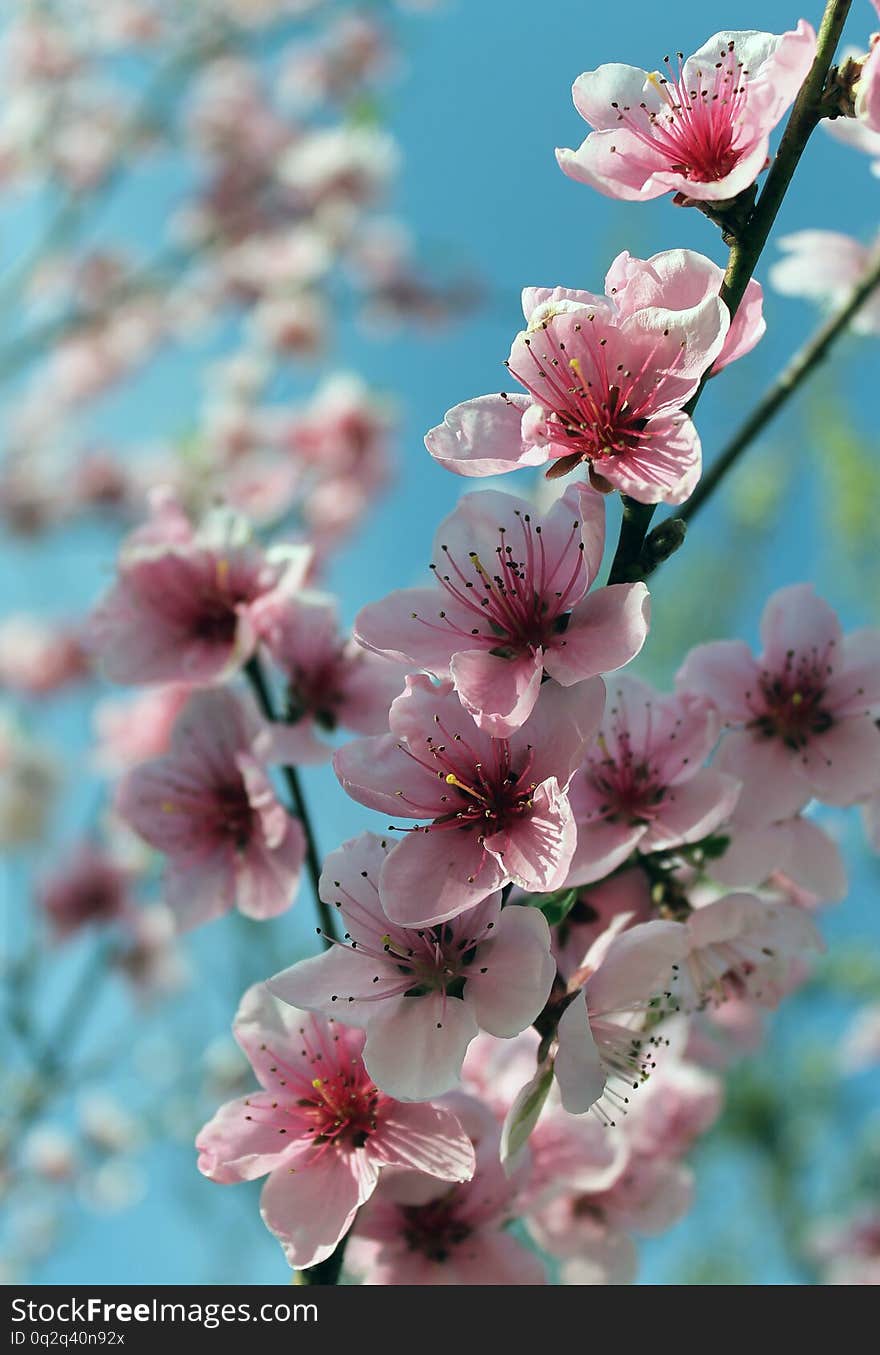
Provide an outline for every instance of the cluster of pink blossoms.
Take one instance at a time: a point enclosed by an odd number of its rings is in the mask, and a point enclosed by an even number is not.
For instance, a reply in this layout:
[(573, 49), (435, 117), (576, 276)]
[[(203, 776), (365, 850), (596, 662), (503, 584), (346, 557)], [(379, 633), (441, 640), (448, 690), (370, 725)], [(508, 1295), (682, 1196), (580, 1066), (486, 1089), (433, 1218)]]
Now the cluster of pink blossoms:
[[(425, 440), (436, 462), (471, 478), (548, 464), (548, 479), (580, 473), (549, 507), (492, 489), (466, 494), (436, 533), (428, 582), (362, 608), (350, 638), (339, 635), (332, 600), (314, 590), (320, 568), (308, 547), (263, 548), (228, 511), (194, 524), (172, 496), (157, 496), (152, 519), (123, 546), (117, 579), (92, 617), (91, 646), (110, 677), (165, 693), (149, 713), (143, 751), (115, 735), (108, 751), (125, 768), (114, 807), (136, 834), (166, 857), (165, 899), (183, 928), (234, 909), (265, 919), (292, 904), (305, 861), (317, 878), (295, 765), (330, 758), (343, 790), (382, 818), (328, 855), (315, 884), (325, 946), (246, 992), (233, 1027), (261, 1088), (225, 1104), (198, 1134), (199, 1170), (221, 1184), (265, 1176), (261, 1214), (296, 1270), (339, 1259), (365, 1284), (544, 1284), (544, 1261), (507, 1230), (516, 1219), (568, 1284), (628, 1283), (636, 1272), (635, 1236), (663, 1231), (689, 1208), (693, 1178), (684, 1158), (721, 1109), (720, 1066), (752, 1041), (763, 1015), (803, 982), (823, 942), (812, 914), (847, 892), (840, 852), (813, 807), (867, 804), (880, 795), (880, 630), (844, 634), (834, 611), (805, 584), (779, 589), (765, 605), (758, 657), (739, 639), (700, 645), (684, 658), (671, 694), (622, 672), (649, 639), (649, 592), (642, 581), (598, 585), (611, 490), (646, 504), (683, 502), (700, 479), (700, 441), (689, 412), (705, 378), (752, 350), (764, 331), (761, 287), (751, 281), (733, 318), (720, 296), (722, 269), (683, 248), (642, 260), (619, 254), (600, 294), (560, 287), (525, 289), (525, 323), (506, 364), (519, 388), (459, 404)], [(579, 152), (559, 152), (566, 173), (615, 196), (724, 203), (752, 185), (767, 161), (769, 134), (795, 96), (816, 53), (814, 32), (803, 20), (791, 34), (721, 33), (666, 77), (613, 65), (580, 77), (575, 103), (596, 129)], [(306, 194), (345, 155), (333, 146), (285, 159), (287, 178)]]

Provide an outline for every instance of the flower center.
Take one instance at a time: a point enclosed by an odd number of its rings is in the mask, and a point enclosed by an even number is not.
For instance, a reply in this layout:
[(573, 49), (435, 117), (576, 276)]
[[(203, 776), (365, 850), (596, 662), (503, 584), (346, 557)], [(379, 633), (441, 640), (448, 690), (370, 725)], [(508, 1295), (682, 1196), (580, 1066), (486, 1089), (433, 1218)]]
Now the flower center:
[(620, 123), (643, 144), (666, 158), (669, 170), (696, 182), (714, 182), (725, 178), (739, 162), (738, 133), (746, 102), (746, 87), (744, 80), (748, 73), (736, 56), (732, 40), (720, 52), (713, 72), (699, 70), (685, 77), (682, 53), (678, 53), (678, 75), (673, 74), (669, 57), (664, 59), (668, 74), (655, 73), (647, 78), (662, 96), (660, 110), (650, 110), (644, 101), (637, 109), (613, 102)]
[(440, 585), (455, 606), (455, 620), (444, 610), (439, 611), (440, 626), (415, 613), (412, 618), (427, 627), (461, 638), (468, 647), (488, 647), (496, 657), (510, 658), (545, 647), (567, 625), (567, 613), (582, 595), (585, 583), (580, 521), (574, 520), (568, 539), (558, 551), (546, 549), (542, 525), (533, 523), (530, 514), (514, 510), (515, 522), (512, 527), (500, 526), (492, 557), (485, 560), (475, 548), (468, 551), (466, 557), (457, 559), (447, 545), (442, 545), (443, 563), (429, 565)]
[(606, 337), (596, 338), (595, 313), (584, 307), (585, 320), (573, 323), (571, 340), (581, 351), (571, 355), (565, 341), (557, 336), (554, 318), (543, 321), (537, 330), (521, 339), (531, 364), (507, 362), (510, 372), (548, 414), (540, 431), (550, 441), (571, 448), (571, 455), (565, 458), (566, 469), (571, 458), (591, 461), (629, 453), (646, 452), (653, 436), (649, 424), (660, 378), (652, 367), (653, 351), (647, 354), (640, 367), (631, 369), (622, 363), (610, 363), (606, 353)]
[(247, 847), (253, 834), (254, 818), (253, 811), (244, 782), (240, 780), (214, 789), (214, 823), (216, 836), (222, 840), (231, 840), (240, 851)]
[(448, 1260), (456, 1247), (467, 1240), (472, 1234), (472, 1226), (456, 1215), (457, 1201), (453, 1190), (449, 1195), (423, 1205), (401, 1207), (402, 1231), (409, 1249), (420, 1253), (433, 1262), (442, 1263)]
[(756, 712), (748, 727), (764, 738), (780, 738), (789, 749), (800, 750), (806, 747), (814, 737), (825, 733), (832, 727), (833, 717), (824, 705), (826, 683), (831, 670), (826, 657), (814, 654), (798, 656), (789, 650), (782, 672), (763, 671), (759, 679), (759, 693), (746, 695)]
[(612, 820), (621, 819), (630, 822), (650, 822), (655, 816), (664, 796), (666, 787), (660, 773), (646, 753), (633, 749), (629, 732), (626, 728), (620, 727), (614, 731), (612, 742), (600, 735), (595, 751), (588, 753), (582, 773), (602, 802), (593, 811), (594, 817)]

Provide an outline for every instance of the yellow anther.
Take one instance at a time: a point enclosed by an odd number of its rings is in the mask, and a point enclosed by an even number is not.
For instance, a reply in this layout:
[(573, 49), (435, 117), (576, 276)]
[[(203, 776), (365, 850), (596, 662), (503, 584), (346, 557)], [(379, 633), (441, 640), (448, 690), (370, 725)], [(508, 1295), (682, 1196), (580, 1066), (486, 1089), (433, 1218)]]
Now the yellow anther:
[(662, 93), (662, 89), (661, 76), (659, 71), (655, 71), (647, 74), (647, 83), (651, 84), (656, 90), (658, 93)]
[(221, 558), (216, 563), (216, 580), (219, 588), (224, 589), (228, 582), (230, 567), (227, 559)]
[(569, 361), (568, 365), (578, 378), (582, 379), (581, 363), (578, 357), (571, 357)]
[(391, 938), (390, 934), (384, 934), (381, 939), (381, 944), (384, 946), (390, 946), (392, 938)]
[(791, 697), (791, 701), (792, 705), (797, 706), (802, 703), (804, 698), (802, 693), (796, 690)]
[(166, 800), (161, 803), (161, 808), (164, 813), (171, 813), (176, 812), (176, 807), (174, 803)]
[(320, 1090), (322, 1086), (322, 1079), (316, 1077), (312, 1082), (313, 1089)]

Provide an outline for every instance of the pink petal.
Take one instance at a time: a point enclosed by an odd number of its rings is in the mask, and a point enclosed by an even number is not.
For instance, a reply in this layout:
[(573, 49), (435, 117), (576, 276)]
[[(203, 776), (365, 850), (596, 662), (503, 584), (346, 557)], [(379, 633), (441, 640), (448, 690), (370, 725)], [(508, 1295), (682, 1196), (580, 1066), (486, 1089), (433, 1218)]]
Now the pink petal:
[(460, 1182), (470, 1180), (474, 1174), (475, 1160), (473, 1145), (457, 1118), (450, 1110), (431, 1104), (393, 1104), (384, 1109), (377, 1132), (369, 1140), (369, 1154), (380, 1164), (408, 1168), (443, 1180)]
[(465, 707), (473, 716), (478, 728), (494, 738), (506, 738), (527, 720), (532, 711), (540, 690), (543, 668), (541, 652), (510, 658), (497, 657), (486, 650), (473, 649), (456, 652), (450, 667), (456, 690)]
[(743, 785), (738, 804), (738, 821), (744, 825), (756, 826), (791, 817), (802, 809), (810, 797), (810, 791), (800, 770), (797, 755), (787, 748), (780, 739), (755, 736), (748, 730), (726, 733), (713, 762), (714, 768), (738, 779)]
[(586, 983), (586, 1002), (590, 1013), (601, 1015), (617, 1013), (660, 993), (670, 986), (675, 966), (683, 962), (688, 950), (688, 933), (681, 923), (668, 921), (652, 921), (637, 924), (615, 937), (599, 967)]
[(472, 1006), (479, 1027), (498, 1037), (509, 1038), (526, 1029), (543, 1009), (555, 977), (556, 965), (550, 954), (550, 933), (546, 920), (537, 908), (509, 906), (502, 910), (492, 940), (481, 946), (465, 989), (465, 1002)]
[(478, 1033), (477, 1022), (468, 1004), (457, 998), (444, 999), (439, 992), (420, 997), (402, 997), (384, 1004), (369, 1025), (364, 1052), (364, 1064), (377, 1086), (400, 1101), (422, 1101), (449, 1091), (458, 1084), (463, 1060), (469, 1043)]
[(717, 707), (723, 721), (733, 723), (747, 721), (753, 717), (746, 694), (755, 690), (759, 675), (759, 667), (744, 641), (730, 640), (699, 645), (690, 651), (676, 677), (676, 688), (681, 691), (698, 693)]
[(279, 1135), (278, 1120), (271, 1110), (276, 1098), (269, 1092), (254, 1092), (247, 1096), (227, 1102), (200, 1131), (196, 1139), (196, 1147), (199, 1151), (198, 1170), (209, 1179), (223, 1183), (256, 1179), (275, 1169), (283, 1156), (296, 1156), (296, 1145), (294, 1140)]
[(479, 476), (500, 474), (526, 466), (541, 465), (547, 460), (547, 449), (526, 444), (521, 435), (521, 418), (532, 401), (526, 395), (485, 395), (463, 403), (448, 411), (442, 424), (431, 430), (425, 437), (425, 445), (434, 459), (454, 473), (465, 476)]
[(777, 590), (769, 599), (761, 617), (760, 632), (764, 650), (764, 662), (770, 669), (783, 669), (789, 652), (799, 655), (816, 652), (822, 656), (831, 645), (833, 652), (840, 653), (843, 637), (839, 620), (831, 607), (816, 595), (811, 584), (797, 584)]
[(377, 1178), (376, 1170), (372, 1168), (372, 1187), (359, 1179), (360, 1173), (348, 1154), (330, 1152), (323, 1155), (313, 1154), (294, 1170), (281, 1166), (270, 1175), (262, 1191), (260, 1212), (266, 1226), (285, 1243), (285, 1251), (291, 1266), (299, 1269), (314, 1265), (327, 1258), (351, 1225), (357, 1207), (371, 1194)]
[(641, 844), (641, 850), (646, 853), (663, 850), (685, 843), (696, 842), (717, 830), (732, 814), (741, 793), (741, 783), (733, 777), (725, 775), (711, 768), (698, 771), (689, 781), (670, 787), (666, 792)]
[(565, 1010), (558, 1024), (558, 1050), (555, 1061), (555, 1071), (563, 1106), (571, 1114), (584, 1114), (599, 1100), (605, 1089), (605, 1074), (591, 1030), (585, 1002), (578, 995)]
[(383, 905), (390, 919), (408, 927), (426, 926), (448, 920), (478, 903), (508, 879), (506, 871), (495, 858), (478, 845), (475, 833), (443, 828), (429, 828), (408, 833), (392, 850), (382, 868), (379, 884)]
[(615, 670), (626, 664), (640, 652), (647, 636), (650, 617), (650, 596), (644, 583), (608, 585), (591, 593), (574, 607), (567, 629), (548, 646), (544, 659), (544, 668), (557, 682), (567, 686), (598, 674)]
[(554, 777), (538, 785), (533, 794), (529, 813), (504, 830), (486, 838), (486, 848), (500, 859), (505, 878), (512, 879), (524, 889), (542, 892), (559, 888), (565, 880), (577, 842), (577, 831), (568, 801)]
[(835, 722), (827, 733), (813, 738), (801, 755), (800, 762), (805, 778), (816, 796), (829, 804), (851, 805), (875, 789), (880, 779), (880, 732), (873, 717), (866, 714)]

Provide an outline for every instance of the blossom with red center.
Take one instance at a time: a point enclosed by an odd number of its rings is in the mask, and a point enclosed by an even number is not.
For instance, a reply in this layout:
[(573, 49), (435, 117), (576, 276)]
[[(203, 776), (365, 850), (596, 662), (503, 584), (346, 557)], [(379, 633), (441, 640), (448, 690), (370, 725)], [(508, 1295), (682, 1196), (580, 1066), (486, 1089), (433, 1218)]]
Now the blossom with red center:
[(493, 490), (466, 495), (437, 531), (432, 565), (436, 587), (399, 590), (362, 610), (355, 621), (355, 637), (370, 650), (423, 667), (439, 678), (451, 678), (460, 698), (481, 729), (495, 737), (507, 737), (524, 722), (534, 708), (545, 672), (565, 687), (624, 665), (640, 651), (648, 630), (649, 598), (643, 583), (617, 584), (588, 593), (601, 564), (604, 541), (604, 499), (586, 485), (572, 485), (543, 516), (525, 501)]
[(378, 883), (383, 907), (390, 920), (408, 927), (440, 923), (457, 916), (512, 880), (528, 891), (544, 892), (561, 886), (575, 848), (575, 825), (566, 794), (568, 783), (599, 723), (604, 702), (604, 683), (597, 677), (568, 688), (546, 683), (529, 721), (509, 739), (493, 739), (478, 729), (449, 682), (437, 684), (424, 675), (414, 675), (390, 708), (390, 734), (352, 742), (335, 752), (334, 767), (345, 791), (360, 803), (398, 817), (431, 821), (408, 830), (383, 862)]
[(91, 843), (85, 842), (44, 883), (38, 894), (38, 902), (49, 921), (55, 935), (60, 939), (66, 939), (81, 928), (92, 924), (105, 925), (121, 918), (128, 909), (131, 873), (120, 865), (110, 854)]
[(122, 779), (117, 792), (117, 811), (146, 842), (166, 854), (165, 898), (183, 929), (209, 921), (236, 906), (246, 915), (261, 920), (286, 910), (294, 900), (305, 850), (305, 839), (301, 823), (287, 814), (255, 752), (263, 728), (250, 703), (225, 689), (194, 693), (175, 724), (168, 755), (134, 768)]
[(542, 1284), (547, 1282), (541, 1260), (506, 1231), (519, 1209), (519, 1198), (527, 1173), (522, 1168), (508, 1177), (499, 1160), (499, 1130), (489, 1111), (470, 1097), (457, 1096), (449, 1101), (474, 1142), (476, 1164), (472, 1180), (448, 1188), (416, 1173), (388, 1173), (368, 1205), (358, 1215), (346, 1252), (346, 1268), (366, 1285), (493, 1285)]
[(739, 781), (703, 764), (717, 740), (717, 717), (707, 701), (687, 695), (664, 696), (626, 674), (615, 679), (597, 739), (591, 744), (570, 788), (570, 799), (578, 826), (578, 844), (567, 882), (576, 886), (601, 879), (620, 866), (635, 851), (646, 854), (695, 842), (715, 831), (731, 814), (740, 792)]
[(586, 462), (594, 484), (603, 489), (615, 488), (643, 502), (681, 502), (692, 490), (700, 476), (701, 452), (698, 434), (684, 407), (718, 358), (728, 361), (748, 350), (761, 333), (759, 297), (751, 293), (746, 316), (729, 343), (730, 314), (717, 293), (721, 275), (712, 263), (692, 251), (677, 250), (644, 262), (621, 254), (608, 272), (605, 296), (563, 288), (525, 288), (522, 304), (528, 327), (515, 338), (507, 364), (511, 375), (527, 392), (483, 396), (454, 407), (424, 439), (429, 452), (446, 468), (465, 476), (493, 475), (549, 462), (548, 477), (555, 478)]
[(345, 927), (345, 938), (317, 957), (306, 959), (268, 981), (271, 992), (293, 1005), (329, 1015), (367, 1030), (364, 1063), (379, 1087), (402, 1100), (419, 1100), (446, 1092), (457, 1084), (466, 1050), (481, 1028), (500, 1038), (510, 1038), (527, 1028), (545, 1006), (556, 971), (550, 952), (550, 932), (544, 916), (533, 907), (502, 906), (497, 892), (448, 923), (410, 930), (390, 922), (382, 909), (377, 883), (390, 846), (387, 841), (365, 833), (328, 856), (320, 882), (321, 898), (339, 908)]
[(572, 86), (576, 111), (595, 129), (577, 150), (557, 149), (557, 161), (566, 175), (611, 197), (644, 201), (673, 191), (699, 201), (725, 202), (750, 187), (768, 161), (769, 135), (795, 97), (815, 57), (816, 35), (810, 24), (801, 19), (796, 30), (779, 35), (753, 31), (718, 32), (687, 60), (679, 53), (676, 67), (665, 57), (663, 72), (651, 72), (615, 62), (582, 74)]
[(265, 553), (251, 538), (246, 523), (226, 510), (215, 510), (196, 531), (174, 501), (165, 496), (154, 498), (152, 519), (123, 546), (118, 579), (92, 615), (91, 640), (106, 676), (115, 682), (136, 684), (167, 683), (209, 684), (222, 678), (248, 659), (258, 643), (250, 612), (255, 601), (274, 589), (293, 592), (303, 583), (311, 561), (311, 551), (305, 546), (275, 547)]
[(318, 593), (300, 593), (295, 599), (275, 591), (258, 600), (252, 611), (253, 622), (264, 646), (286, 679), (285, 720), (270, 727), (272, 756), (281, 762), (298, 765), (323, 761), (331, 757), (331, 747), (319, 734), (330, 735), (340, 726), (362, 734), (377, 734), (386, 730), (390, 704), (403, 688), (406, 669), (400, 664), (367, 652), (354, 642), (340, 637), (334, 600)]
[(261, 1214), (268, 1228), (281, 1240), (290, 1265), (299, 1269), (326, 1259), (350, 1227), (357, 1210), (374, 1192), (382, 1166), (401, 1167), (449, 1182), (463, 1182), (473, 1176), (475, 1161), (472, 1143), (452, 1111), (430, 1104), (402, 1105), (378, 1090), (362, 1063), (363, 1033), (277, 1002), (259, 983), (244, 994), (232, 1029), (249, 1060), (263, 1089), (224, 1105), (198, 1135), (199, 1169), (208, 1178), (224, 1184), (268, 1176), (261, 1198)]
[(744, 641), (722, 641), (696, 647), (686, 659), (676, 679), (680, 689), (709, 699), (730, 731), (724, 736), (713, 766), (739, 778), (744, 784), (738, 815), (743, 824), (761, 825), (796, 814), (812, 796), (835, 805), (850, 805), (876, 789), (880, 764), (880, 735), (875, 718), (880, 712), (880, 629), (865, 628), (845, 637), (835, 612), (804, 583), (779, 590), (768, 601), (761, 619), (762, 656), (755, 659)]

